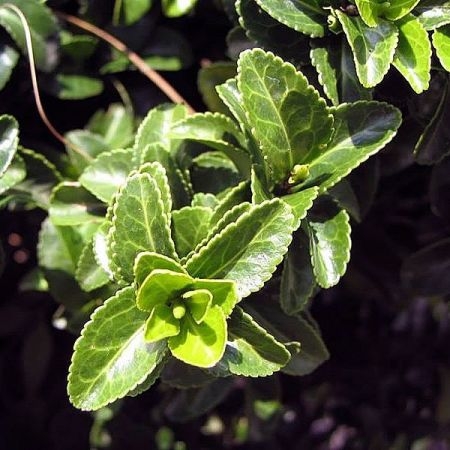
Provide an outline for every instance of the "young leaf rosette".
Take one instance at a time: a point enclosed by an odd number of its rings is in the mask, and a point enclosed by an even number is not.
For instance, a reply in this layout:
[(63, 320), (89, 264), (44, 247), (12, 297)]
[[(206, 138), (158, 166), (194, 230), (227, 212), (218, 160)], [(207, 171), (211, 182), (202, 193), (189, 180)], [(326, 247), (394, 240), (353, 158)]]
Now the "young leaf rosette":
[(97, 261), (100, 268), (122, 288), (94, 312), (76, 343), (69, 375), (68, 391), (72, 403), (80, 409), (95, 410), (119, 398), (146, 390), (156, 381), (170, 356), (205, 370), (221, 364), (221, 370), (239, 374), (268, 374), (283, 367), (289, 361), (289, 352), (248, 318), (242, 327), (233, 311), (238, 301), (261, 289), (272, 276), (287, 250), (294, 230), (294, 217), (290, 206), (278, 199), (271, 199), (254, 205), (244, 201), (235, 206), (226, 195), (222, 202), (201, 202), (195, 197), (190, 205), (175, 211), (166, 170), (159, 162), (145, 164), (130, 174), (114, 197), (105, 219), (94, 237), (93, 253), (92, 261)]
[[(172, 355), (188, 364), (205, 368), (214, 366), (222, 357), (225, 349), (227, 337), (227, 328), (226, 321), (238, 299), (238, 294), (235, 281), (229, 280), (196, 279), (190, 276), (180, 264), (155, 253), (146, 252), (138, 255), (136, 262), (136, 280), (138, 284), (136, 303), (138, 308), (149, 313), (144, 329), (144, 336), (146, 341), (152, 343), (166, 339)], [(154, 267), (141, 282), (142, 275), (148, 267)]]

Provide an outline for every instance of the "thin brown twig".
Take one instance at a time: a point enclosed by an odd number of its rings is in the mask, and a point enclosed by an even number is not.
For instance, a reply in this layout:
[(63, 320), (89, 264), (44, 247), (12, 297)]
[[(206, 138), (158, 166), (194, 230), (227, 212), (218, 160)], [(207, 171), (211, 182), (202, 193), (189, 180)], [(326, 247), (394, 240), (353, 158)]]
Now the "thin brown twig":
[(22, 24), (24, 33), (29, 62), (30, 75), (31, 79), (33, 93), (37, 110), (41, 119), (53, 136), (66, 146), (69, 147), (89, 161), (94, 160), (88, 153), (68, 140), (58, 132), (49, 119), (42, 104), (37, 78), (35, 66), (34, 53), (32, 43), (32, 39), (29, 25), (22, 11), (15, 4), (6, 3), (0, 6), (3, 8), (9, 9), (17, 15)]
[(130, 62), (132, 62), (136, 68), (155, 84), (169, 99), (175, 103), (182, 104), (186, 106), (190, 113), (195, 113), (195, 111), (183, 97), (158, 73), (146, 64), (144, 60), (137, 54), (131, 50), (121, 41), (112, 35), (90, 23), (83, 20), (77, 17), (60, 12), (55, 12), (55, 14), (64, 20), (98, 37), (108, 43), (118, 51), (126, 55)]

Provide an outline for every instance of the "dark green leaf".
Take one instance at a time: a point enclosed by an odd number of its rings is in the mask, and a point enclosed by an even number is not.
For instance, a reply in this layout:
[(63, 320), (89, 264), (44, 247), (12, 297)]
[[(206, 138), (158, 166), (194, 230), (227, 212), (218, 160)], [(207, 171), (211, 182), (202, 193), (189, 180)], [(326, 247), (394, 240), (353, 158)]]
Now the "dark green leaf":
[(4, 44), (0, 44), (0, 90), (3, 89), (6, 84), (9, 80), (12, 72), (17, 63), (19, 57), (19, 53), (11, 47), (3, 43)]
[(68, 390), (71, 402), (77, 407), (83, 410), (95, 410), (122, 397), (146, 380), (150, 373), (155, 369), (166, 353), (166, 342), (152, 344), (146, 343), (143, 334), (144, 324), (148, 314), (142, 312), (136, 308), (134, 301), (134, 293), (133, 288), (125, 288), (106, 301), (104, 305), (96, 310), (82, 332), (81, 337), (77, 340), (71, 366), (69, 370), (69, 381)]
[(229, 80), (223, 84), (219, 85), (216, 89), (221, 99), (229, 109), (237, 120), (242, 130), (250, 127), (247, 126), (248, 122), (245, 109), (244, 110), (243, 104), (242, 95), (238, 88), (237, 81), (237, 77)]
[(450, 72), (450, 25), (446, 25), (435, 30), (433, 34), (433, 46), (435, 47), (437, 55), (441, 64), (446, 71)]
[(447, 0), (423, 0), (414, 8), (414, 12), (420, 22), (426, 30), (433, 30), (442, 26), (450, 23), (450, 2)]
[(238, 65), (239, 71), (238, 84), (254, 135), (259, 140), (264, 157), (271, 169), (273, 181), (279, 183), (285, 180), (295, 165), (311, 161), (322, 152), (333, 131), (333, 120), (327, 110), (325, 103), (303, 75), (296, 71), (295, 67), (270, 53), (257, 49), (242, 53)]
[(0, 176), (4, 174), (13, 159), (17, 149), (18, 143), (18, 135), (19, 133), (18, 124), (15, 118), (11, 116), (7, 115), (2, 115), (0, 118)]
[(235, 309), (228, 322), (229, 337), (223, 358), (219, 362), (211, 371), (219, 376), (225, 376), (231, 374), (255, 377), (271, 375), (285, 365), (290, 360), (290, 354), (282, 344), (278, 342), (263, 328), (253, 321), (250, 316), (237, 307)]
[(0, 178), (0, 195), (12, 188), (25, 179), (26, 175), (26, 167), (24, 162), (20, 155), (16, 154), (6, 170)]
[(344, 104), (335, 109), (333, 114), (335, 119), (335, 133), (326, 151), (309, 165), (310, 180), (320, 180), (320, 188), (321, 192), (332, 186), (365, 160), (384, 146), (393, 138), (401, 122), (400, 112), (395, 108), (387, 104), (378, 102), (357, 102), (353, 104)]
[(123, 13), (125, 20), (125, 25), (130, 25), (136, 22), (144, 16), (150, 9), (153, 3), (153, 0), (124, 0), (122, 5), (123, 9)]
[(175, 247), (170, 234), (170, 226), (160, 192), (156, 182), (149, 174), (133, 174), (127, 181), (117, 197), (114, 208), (113, 226), (109, 234), (110, 252), (110, 257), (117, 269), (115, 275), (125, 281), (132, 282), (134, 260), (139, 253), (145, 251), (153, 251), (176, 259)]
[(287, 203), (292, 209), (295, 219), (294, 229), (297, 229), (300, 225), (301, 220), (305, 217), (307, 212), (312, 206), (314, 201), (318, 195), (319, 191), (317, 187), (312, 187), (296, 193), (283, 196), (281, 199)]
[(381, 19), (375, 29), (368, 26), (358, 17), (351, 17), (339, 11), (335, 12), (344, 30), (353, 53), (356, 69), (359, 79), (364, 87), (372, 87), (377, 85), (383, 78), (387, 72), (393, 59), (398, 40), (398, 28), (392, 23)]
[(220, 200), (219, 204), (214, 211), (214, 213), (211, 219), (211, 225), (216, 224), (222, 219), (225, 214), (235, 206), (239, 205), (240, 203), (247, 202), (251, 200), (251, 196), (249, 190), (249, 185), (246, 181), (240, 183), (226, 192), (226, 193)]
[(420, 93), (428, 88), (430, 79), (431, 59), (431, 46), (427, 32), (413, 15), (409, 15), (396, 22), (399, 32), (399, 38), (397, 47), (394, 55), (393, 64), (410, 84), (413, 89), (416, 93)]
[(74, 75), (58, 74), (56, 79), (58, 83), (57, 90), (57, 94), (60, 99), (67, 100), (78, 100), (96, 96), (102, 93), (103, 89), (103, 82), (98, 79), (81, 75)]
[(56, 187), (50, 200), (49, 216), (54, 225), (65, 226), (69, 225), (72, 226), (82, 224), (88, 222), (99, 222), (103, 221), (106, 212), (105, 205), (81, 186), (78, 182), (63, 182)]
[(215, 236), (186, 262), (185, 267), (192, 276), (202, 278), (222, 278), (236, 281), (240, 298), (246, 297), (252, 292), (259, 290), (265, 282), (269, 279), (284, 255), (291, 240), (291, 234), (293, 230), (293, 217), (289, 207), (276, 198), (254, 206), (247, 212), (240, 216), (236, 222), (230, 224), (219, 234)]
[(450, 129), (448, 125), (450, 119), (449, 84), (447, 80), (440, 94), (440, 100), (437, 106), (434, 110), (434, 114), (419, 139), (414, 149), (415, 156), (418, 163), (423, 164), (435, 164), (444, 158), (450, 151)]
[(310, 245), (311, 259), (316, 280), (319, 285), (324, 288), (328, 288), (336, 284), (345, 272), (350, 256), (350, 246), (351, 248), (349, 216), (346, 211), (342, 210), (333, 217), (320, 221), (307, 221), (307, 228), (310, 240)]
[(65, 30), (61, 30), (59, 34), (60, 40), (61, 50), (75, 60), (75, 61), (80, 62), (89, 57), (93, 54), (98, 43), (98, 39), (92, 36), (88, 35), (77, 34), (73, 34)]
[(310, 252), (309, 239), (301, 229), (294, 234), (294, 238), (284, 262), (280, 290), (280, 303), (283, 310), (290, 315), (297, 313), (303, 310), (315, 292), (316, 288), (316, 283), (311, 261)]
[(230, 78), (234, 77), (236, 74), (236, 64), (231, 62), (215, 62), (200, 69), (198, 75), (198, 87), (199, 91), (202, 96), (203, 101), (210, 111), (223, 113), (224, 114), (229, 114), (229, 110), (224, 104), (218, 95), (215, 88)]
[(185, 207), (179, 210), (173, 211), (172, 218), (173, 236), (177, 252), (180, 257), (184, 257), (194, 249), (208, 234), (210, 226), (210, 220), (213, 212), (210, 208), (197, 206), (198, 207)]
[(130, 149), (125, 150), (119, 149), (102, 153), (88, 166), (84, 170), (79, 179), (80, 184), (84, 187), (99, 199), (110, 204), (114, 194), (121, 186), (125, 181), (130, 172), (134, 169), (133, 158), (132, 159), (133, 151)]
[(213, 376), (206, 371), (197, 367), (186, 364), (172, 357), (165, 366), (160, 379), (171, 386), (183, 389), (198, 387), (202, 386), (214, 380)]
[(92, 242), (89, 242), (84, 248), (80, 256), (75, 273), (75, 277), (83, 290), (89, 292), (107, 284), (110, 280), (108, 275), (97, 262), (93, 251)]
[(259, 6), (275, 19), (287, 26), (295, 30), (313, 37), (320, 37), (324, 35), (326, 27), (326, 20), (327, 14), (315, 0), (303, 0), (299, 1), (295, 0), (256, 0)]

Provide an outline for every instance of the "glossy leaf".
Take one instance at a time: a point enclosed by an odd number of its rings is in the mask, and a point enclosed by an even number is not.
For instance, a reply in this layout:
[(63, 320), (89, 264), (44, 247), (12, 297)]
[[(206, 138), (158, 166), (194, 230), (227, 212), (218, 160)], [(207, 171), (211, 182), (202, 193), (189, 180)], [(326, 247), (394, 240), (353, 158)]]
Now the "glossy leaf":
[(227, 327), (225, 317), (221, 308), (216, 305), (210, 308), (202, 322), (198, 325), (188, 314), (181, 322), (181, 332), (177, 335), (169, 338), (168, 343), (173, 356), (188, 364), (205, 368), (214, 366), (222, 357), (225, 349), (227, 333)]
[(102, 153), (88, 166), (84, 170), (79, 179), (80, 184), (98, 198), (106, 203), (110, 203), (114, 194), (124, 183), (127, 177), (134, 167), (132, 156), (133, 153), (131, 149), (125, 150), (119, 149)]
[(447, 0), (426, 0), (420, 2), (414, 9), (414, 13), (417, 17), (417, 18), (426, 30), (433, 30), (447, 24), (450, 24), (450, 2)]
[(25, 179), (26, 175), (26, 167), (24, 162), (20, 155), (16, 154), (13, 159), (10, 163), (7, 169), (0, 178), (0, 195), (12, 188)]
[(218, 86), (216, 89), (220, 98), (226, 105), (232, 113), (238, 122), (243, 131), (247, 128), (247, 124), (248, 124), (246, 112), (243, 106), (243, 102), (242, 95), (238, 88), (237, 82), (237, 78), (233, 78)]
[(73, 182), (63, 182), (57, 186), (53, 192), (50, 203), (49, 215), (52, 222), (56, 225), (60, 225), (64, 226), (69, 225), (78, 225), (87, 222), (99, 222), (103, 221), (106, 210), (103, 203), (99, 202), (99, 200), (82, 187), (79, 183)]
[(307, 226), (310, 242), (311, 259), (315, 276), (318, 284), (324, 288), (328, 288), (336, 284), (345, 272), (350, 256), (350, 248), (351, 246), (349, 217), (347, 211), (343, 210), (331, 218), (321, 221), (308, 221)]
[(284, 255), (291, 240), (291, 234), (293, 230), (293, 218), (290, 208), (277, 199), (273, 199), (255, 206), (233, 223), (229, 224), (222, 232), (214, 237), (185, 263), (186, 269), (192, 276), (202, 278), (223, 278), (235, 281), (240, 298), (246, 297), (252, 292), (259, 290), (265, 282), (269, 279)]
[(185, 207), (172, 213), (172, 217), (173, 237), (178, 255), (182, 258), (195, 249), (198, 244), (208, 235), (210, 224), (210, 220), (213, 212), (210, 208), (197, 206), (199, 207)]
[(379, 21), (380, 12), (381, 13), (385, 7), (382, 3), (374, 0), (355, 0), (355, 4), (357, 8), (359, 14), (364, 22), (370, 27), (376, 27)]
[(436, 50), (436, 54), (442, 66), (446, 71), (450, 72), (450, 25), (446, 25), (442, 27), (435, 30), (433, 34), (433, 45)]
[(259, 6), (274, 18), (285, 25), (295, 30), (313, 37), (320, 37), (324, 35), (326, 27), (326, 18), (327, 14), (315, 0), (304, 0), (300, 1), (290, 0), (256, 0)]
[(359, 100), (372, 100), (371, 90), (363, 87), (360, 82), (356, 73), (355, 64), (353, 59), (352, 52), (345, 38), (341, 38), (340, 42), (330, 41), (319, 42), (313, 41), (311, 43), (312, 48), (310, 53), (311, 61), (318, 73), (320, 83), (323, 87), (325, 93), (334, 106), (338, 106), (340, 102), (353, 102)]
[(333, 121), (327, 110), (325, 103), (303, 75), (296, 71), (295, 67), (270, 53), (265, 53), (260, 48), (242, 53), (238, 63), (239, 74), (238, 84), (253, 132), (260, 143), (264, 158), (271, 168), (273, 181), (279, 183), (286, 179), (294, 165), (309, 162), (322, 152), (322, 150), (331, 137)]
[(97, 263), (103, 270), (106, 274), (107, 273), (110, 280), (114, 278), (113, 270), (111, 269), (112, 263), (109, 256), (108, 251), (108, 241), (107, 236), (109, 231), (111, 227), (111, 223), (106, 219), (105, 222), (99, 226), (93, 236), (92, 240), (92, 244), (94, 256)]
[(300, 225), (301, 220), (305, 217), (307, 212), (313, 205), (313, 201), (318, 197), (319, 191), (317, 187), (312, 187), (296, 193), (283, 196), (281, 199), (288, 204), (291, 208), (294, 215), (295, 219), (294, 229), (297, 229)]
[(427, 31), (423, 28), (419, 21), (415, 19), (411, 14), (395, 22), (399, 31), (399, 38), (393, 61), (393, 64), (410, 84), (413, 89), (416, 93), (420, 93), (428, 88), (430, 79), (431, 61), (431, 45), (429, 40)]
[(337, 10), (336, 14), (342, 26), (349, 43), (352, 49), (357, 73), (362, 85), (367, 88), (375, 86), (381, 81), (387, 72), (393, 59), (398, 40), (398, 28), (392, 23), (381, 19), (375, 29), (368, 26), (358, 17), (351, 17)]
[(227, 318), (230, 315), (239, 298), (236, 285), (232, 280), (223, 280), (216, 279), (212, 280), (208, 279), (195, 279), (193, 286), (194, 289), (201, 290), (207, 290), (213, 295), (212, 302), (212, 306), (219, 306)]
[(172, 259), (160, 254), (152, 252), (141, 252), (136, 258), (134, 268), (135, 280), (137, 287), (140, 287), (144, 282), (147, 277), (153, 270), (160, 269), (169, 270), (169, 271), (187, 274), (183, 267), (178, 263)]
[(389, 7), (384, 10), (383, 14), (386, 19), (394, 21), (398, 20), (404, 17), (413, 10), (414, 7), (418, 4), (420, 0), (391, 0), (389, 3)]
[(99, 95), (103, 90), (103, 82), (98, 79), (81, 75), (76, 75), (58, 74), (56, 78), (58, 83), (57, 94), (60, 99), (67, 100), (80, 100)]
[(240, 0), (236, 2), (236, 9), (239, 15), (239, 22), (246, 31), (246, 35), (260, 47), (279, 55), (286, 59), (298, 61), (304, 61), (306, 56), (306, 42), (307, 37), (280, 22), (272, 17), (265, 11), (253, 0)]
[(180, 321), (173, 316), (172, 308), (164, 304), (159, 304), (153, 308), (151, 313), (146, 322), (145, 326), (144, 337), (147, 342), (157, 342), (179, 334), (180, 330)]
[(134, 119), (133, 114), (120, 104), (111, 104), (106, 111), (100, 110), (95, 113), (91, 118), (87, 126), (90, 131), (102, 136), (107, 145), (114, 149), (121, 148), (125, 148), (132, 144), (134, 139)]
[(284, 346), (259, 325), (248, 315), (241, 308), (237, 307), (231, 316), (228, 322), (228, 326), (229, 336), (224, 355), (217, 365), (212, 370), (213, 373), (224, 376), (231, 374), (255, 377), (271, 375), (285, 365), (290, 360), (290, 354)]
[(280, 290), (280, 305), (285, 313), (291, 315), (295, 314), (303, 310), (315, 292), (317, 285), (314, 274), (311, 261), (309, 239), (303, 231), (303, 229), (295, 233), (293, 241), (284, 261)]
[(184, 105), (162, 104), (157, 107), (150, 110), (150, 111), (140, 125), (137, 132), (134, 145), (135, 152), (139, 162), (141, 154), (149, 144), (159, 143), (160, 144), (169, 151), (172, 149), (171, 141), (169, 137), (170, 130), (173, 124), (183, 119), (187, 116), (187, 110)]
[(97, 262), (93, 251), (92, 242), (89, 242), (84, 248), (80, 256), (75, 273), (75, 277), (83, 290), (89, 292), (107, 284), (110, 280), (108, 274)]
[(133, 268), (135, 257), (142, 251), (153, 251), (167, 256), (176, 258), (175, 249), (170, 232), (170, 224), (165, 213), (165, 208), (161, 198), (161, 194), (156, 183), (149, 174), (144, 174), (131, 175), (117, 197), (114, 209), (113, 226), (109, 235), (110, 251), (111, 258), (118, 269), (116, 275), (121, 279), (131, 282), (133, 278)]
[(17, 149), (18, 143), (18, 132), (19, 134), (18, 124), (15, 118), (11, 116), (7, 115), (2, 115), (0, 118), (0, 176), (4, 174), (13, 159)]
[(249, 168), (250, 162), (248, 157), (241, 148), (244, 144), (244, 138), (241, 132), (234, 122), (230, 118), (219, 113), (208, 113), (192, 115), (181, 121), (174, 124), (169, 135), (173, 139), (191, 139), (223, 152), (233, 161), (238, 169), (244, 174), (249, 173)]
[(17, 63), (19, 57), (19, 53), (11, 47), (3, 43), (4, 44), (0, 44), (0, 90), (3, 89), (6, 84), (9, 80), (12, 72)]
[(77, 407), (83, 410), (95, 410), (124, 396), (145, 380), (151, 372), (155, 369), (166, 353), (166, 344), (162, 342), (151, 344), (144, 342), (144, 326), (147, 315), (136, 308), (134, 301), (133, 288), (125, 288), (106, 301), (104, 305), (97, 309), (89, 322), (85, 326), (80, 337), (75, 344), (75, 350), (69, 372), (69, 381), (68, 390), (71, 402)]
[(378, 102), (358, 102), (351, 104), (344, 104), (335, 109), (333, 114), (335, 119), (335, 133), (326, 151), (309, 165), (310, 180), (319, 180), (320, 189), (321, 193), (335, 184), (352, 170), (388, 143), (394, 136), (401, 122), (400, 112), (395, 108), (387, 104)]
[(194, 7), (198, 0), (162, 0), (162, 6), (164, 14), (168, 17), (178, 17), (186, 14)]
[[(293, 316), (289, 316), (283, 313), (278, 304), (272, 299), (263, 299), (259, 298), (256, 306), (251, 302), (246, 302), (243, 309), (260, 325), (273, 335), (276, 340), (284, 344), (291, 353), (291, 358), (287, 365), (281, 369), (285, 373), (298, 376), (309, 374), (325, 361), (328, 359), (329, 355), (318, 330), (313, 326), (311, 322), (300, 315)], [(292, 344), (297, 342), (297, 346)]]

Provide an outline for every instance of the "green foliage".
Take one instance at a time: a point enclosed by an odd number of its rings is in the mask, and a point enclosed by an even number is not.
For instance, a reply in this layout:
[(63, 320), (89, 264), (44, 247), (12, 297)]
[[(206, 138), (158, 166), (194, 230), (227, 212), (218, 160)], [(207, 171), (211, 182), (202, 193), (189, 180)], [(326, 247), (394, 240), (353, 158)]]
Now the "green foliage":
[[(192, 113), (184, 104), (159, 103), (142, 118), (134, 115), (126, 89), (114, 78), (114, 85), (126, 105), (114, 104), (93, 114), (85, 128), (66, 131), (66, 153), (25, 149), (19, 145), (19, 124), (9, 114), (0, 115), (0, 190), (2, 206), (27, 209), (40, 208), (46, 216), (39, 235), (38, 264), (52, 296), (65, 307), (70, 327), (79, 332), (69, 372), (70, 401), (82, 410), (95, 410), (128, 395), (135, 396), (150, 388), (157, 379), (172, 386), (196, 389), (179, 394), (179, 409), (173, 407), (173, 417), (188, 418), (207, 410), (229, 392), (231, 376), (268, 377), (280, 372), (298, 376), (309, 374), (328, 358), (328, 352), (309, 310), (316, 294), (337, 284), (346, 271), (350, 259), (352, 218), (362, 219), (377, 185), (371, 176), (360, 190), (352, 177), (365, 161), (390, 144), (402, 122), (402, 113), (394, 106), (377, 100), (377, 86), (389, 77), (392, 64), (417, 94), (426, 91), (441, 72), (443, 94), (414, 143), (416, 160), (427, 165), (443, 161), (450, 151), (448, 129), (450, 18), (446, 2), (357, 0), (351, 9), (317, 1), (237, 0), (232, 16), (244, 40), (243, 47), (256, 47), (240, 52), (237, 61), (213, 63), (201, 69), (197, 86), (210, 112)], [(65, 100), (85, 99), (103, 93), (112, 78), (106, 75), (128, 70), (129, 55), (105, 54), (96, 39), (59, 30), (53, 13), (43, 2), (16, 0), (12, 3), (23, 10), (28, 20), (38, 69), (50, 71), (45, 80), (47, 93)], [(167, 19), (194, 13), (197, 1), (161, 1), (160, 10), (150, 1), (115, 0), (112, 22), (130, 36), (129, 46), (146, 52), (147, 34), (141, 30), (161, 12)], [(7, 31), (0, 45), (0, 89), (8, 83), (21, 53), (27, 53), (24, 29), (16, 13), (0, 1), (0, 25)], [(415, 281), (417, 263), (449, 246), (446, 240), (411, 257), (402, 274), (412, 287), (422, 293), (420, 283)], [(154, 28), (155, 45), (164, 47), (164, 56), (149, 50), (148, 58), (161, 58), (159, 67), (168, 68), (174, 54), (162, 45), (171, 32)], [(60, 36), (61, 59), (50, 64), (47, 60), (53, 34)], [(103, 66), (87, 71), (92, 55), (99, 53)]]

